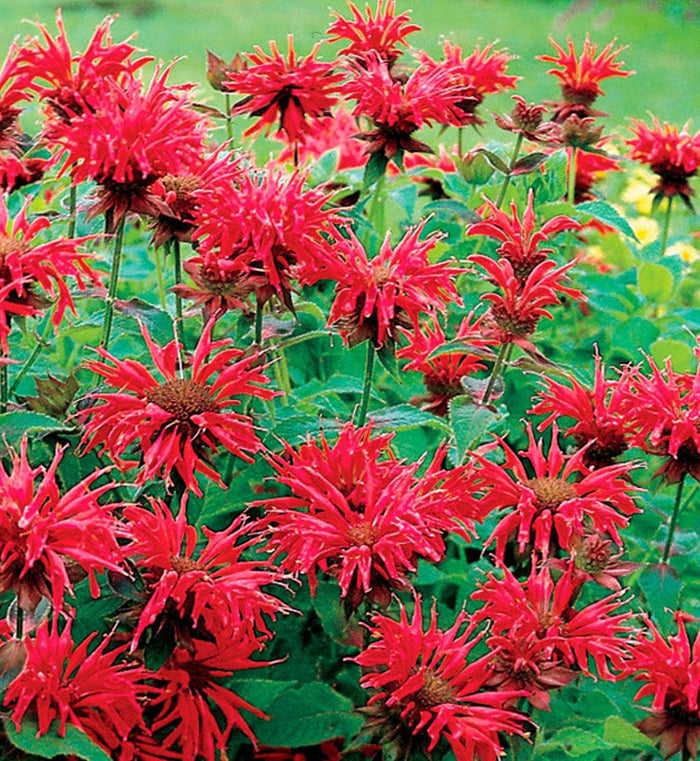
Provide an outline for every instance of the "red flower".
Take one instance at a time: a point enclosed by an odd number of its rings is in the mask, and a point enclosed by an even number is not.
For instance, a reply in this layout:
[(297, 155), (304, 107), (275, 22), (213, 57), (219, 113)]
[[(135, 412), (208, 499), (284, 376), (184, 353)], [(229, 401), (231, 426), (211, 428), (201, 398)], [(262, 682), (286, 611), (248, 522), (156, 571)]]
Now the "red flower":
[(700, 482), (700, 430), (698, 423), (700, 416), (700, 342), (694, 351), (698, 364), (695, 375), (675, 373), (668, 358), (662, 371), (651, 358), (647, 357), (652, 375), (646, 376), (638, 367), (632, 372), (625, 408), (628, 417), (634, 429), (631, 445), (641, 447), (649, 453), (667, 458), (655, 475), (663, 478), (670, 484), (679, 482), (688, 474)]
[(121, 574), (122, 553), (117, 541), (118, 527), (112, 512), (114, 505), (101, 505), (97, 500), (115, 487), (112, 482), (93, 489), (94, 482), (104, 476), (108, 469), (96, 471), (79, 482), (62, 496), (56, 478), (56, 472), (62, 457), (62, 451), (58, 448), (49, 467), (31, 468), (27, 458), (27, 438), (22, 441), (19, 456), (11, 450), (11, 470), (6, 470), (0, 463), (0, 592), (15, 591), (22, 609), (32, 611), (44, 596), (50, 599), (56, 610), (63, 610), (65, 590), (72, 592), (71, 578), (77, 566), (89, 575), (91, 590), (96, 598), (100, 593), (94, 573), (110, 569)]
[[(582, 150), (576, 152), (575, 203), (596, 200), (597, 196), (592, 191), (593, 186), (604, 178), (607, 172), (614, 171), (622, 171), (622, 168), (617, 160), (611, 156), (599, 152), (606, 143), (602, 142), (595, 151)], [(570, 171), (572, 150), (568, 147), (567, 152), (567, 172)], [(614, 229), (604, 225), (602, 231), (606, 232)], [(601, 229), (597, 220), (593, 220), (597, 229)]]
[(274, 42), (270, 43), (272, 55), (268, 55), (257, 45), (254, 54), (246, 56), (252, 65), (240, 71), (231, 71), (225, 89), (248, 96), (234, 106), (233, 113), (237, 115), (247, 113), (260, 119), (244, 133), (245, 137), (267, 130), (279, 119), (279, 130), (286, 134), (290, 143), (297, 144), (309, 130), (308, 119), (327, 115), (337, 101), (336, 92), (345, 75), (333, 72), (333, 64), (317, 61), (315, 57), (320, 46), (316, 45), (308, 56), (297, 58), (293, 45), (293, 36), (289, 34), (287, 60), (282, 56)]
[(189, 86), (174, 88), (165, 83), (171, 68), (157, 70), (147, 88), (139, 79), (128, 79), (121, 85), (112, 80), (103, 80), (95, 99), (100, 103), (94, 110), (87, 110), (66, 122), (57, 122), (52, 129), (52, 138), (60, 145), (58, 157), (65, 160), (63, 171), (69, 172), (74, 184), (93, 179), (98, 185), (98, 200), (90, 210), (90, 215), (109, 212), (115, 224), (128, 212), (155, 214), (169, 210), (149, 192), (149, 186), (158, 179), (192, 165), (202, 153), (207, 124), (203, 117), (190, 108)]
[(207, 544), (197, 551), (197, 529), (187, 523), (185, 499), (176, 518), (162, 502), (153, 500), (151, 504), (152, 510), (135, 506), (125, 508), (123, 514), (128, 523), (126, 532), (132, 542), (123, 549), (125, 553), (142, 572), (147, 598), (132, 638), (132, 650), (137, 647), (145, 630), (153, 626), (155, 633), (168, 633), (179, 646), (191, 646), (192, 637), (206, 638), (222, 628), (250, 628), (254, 637), (258, 631), (269, 635), (265, 617), (288, 611), (278, 599), (263, 591), (263, 587), (280, 581), (281, 575), (264, 561), (242, 559), (242, 553), (259, 542), (255, 532), (255, 524), (239, 515), (225, 531), (214, 532), (202, 527)]
[[(632, 463), (613, 464), (590, 472), (583, 463), (584, 452), (580, 451), (566, 459), (558, 446), (558, 428), (553, 424), (551, 449), (545, 459), (542, 440), (536, 442), (530, 424), (528, 424), (529, 448), (524, 454), (531, 466), (527, 470), (524, 463), (502, 439), (500, 443), (506, 462), (498, 466), (479, 453), (473, 454), (477, 468), (474, 477), (474, 486), (483, 491), (481, 502), (485, 514), (497, 509), (509, 511), (498, 523), (487, 543), (496, 540), (496, 557), (502, 562), (508, 541), (515, 537), (519, 553), (539, 552), (543, 558), (548, 558), (552, 545), (569, 550), (591, 525), (595, 530), (609, 533), (619, 546), (622, 542), (617, 529), (627, 526), (629, 516), (642, 511), (636, 505), (633, 498), (638, 489), (624, 477), (636, 466)], [(579, 477), (576, 481), (569, 480), (572, 475)], [(530, 477), (528, 470), (534, 470), (534, 476)]]
[(625, 141), (630, 147), (629, 157), (649, 166), (659, 177), (659, 183), (652, 189), (659, 196), (673, 197), (678, 194), (689, 206), (691, 197), (694, 193), (687, 181), (697, 173), (700, 162), (700, 131), (693, 135), (688, 132), (688, 122), (680, 129), (665, 122), (662, 126), (657, 117), (652, 117), (652, 126), (648, 126), (642, 121), (633, 120), (632, 125), (633, 138)]
[(489, 280), (503, 292), (493, 292), (482, 295), (481, 299), (491, 303), (485, 321), (486, 335), (501, 344), (513, 343), (528, 351), (537, 351), (529, 338), (534, 333), (541, 318), (554, 319), (545, 307), (560, 303), (558, 293), (563, 293), (573, 299), (584, 298), (581, 292), (564, 284), (567, 279), (566, 272), (576, 264), (575, 260), (557, 268), (555, 260), (547, 259), (538, 263), (524, 280), (518, 277), (511, 262), (504, 256), (498, 262), (484, 255), (473, 255), (468, 258), (487, 272)]
[(447, 41), (443, 45), (444, 60), (438, 63), (423, 52), (419, 57), (426, 72), (443, 71), (447, 74), (457, 120), (447, 122), (459, 126), (483, 123), (475, 114), (475, 110), (487, 94), (514, 88), (520, 77), (507, 74), (508, 65), (514, 57), (506, 52), (494, 49), (494, 44), (487, 44), (482, 50), (477, 46), (472, 54), (462, 59), (462, 48)]
[(264, 714), (241, 698), (225, 685), (240, 671), (270, 665), (250, 658), (260, 647), (258, 641), (236, 630), (221, 629), (217, 634), (217, 642), (194, 641), (192, 651), (181, 648), (176, 649), (162, 668), (155, 675), (157, 693), (149, 705), (159, 710), (151, 725), (152, 732), (165, 734), (159, 747), (167, 751), (177, 749), (182, 754), (177, 758), (188, 759), (204, 758), (212, 760), (219, 756), (222, 760), (226, 758), (226, 746), (233, 729), (239, 729), (255, 744), (255, 738), (240, 711), (245, 710), (264, 718)]
[(69, 121), (87, 109), (93, 111), (100, 107), (102, 86), (105, 80), (113, 80), (125, 84), (137, 70), (153, 59), (147, 57), (131, 60), (138, 49), (130, 44), (130, 39), (116, 44), (112, 43), (110, 28), (117, 16), (107, 17), (95, 30), (83, 53), (72, 53), (66, 34), (60, 9), (56, 13), (57, 35), (54, 39), (43, 24), (37, 24), (43, 38), (43, 44), (38, 37), (28, 39), (18, 52), (16, 63), (16, 71), (20, 85), (35, 94), (49, 106), (51, 115), (60, 120)]
[[(486, 365), (482, 363), (484, 358), (491, 358), (489, 348), (495, 341), (482, 337), (482, 317), (474, 318), (471, 312), (460, 324), (453, 339), (460, 342), (460, 346), (453, 351), (432, 357), (431, 354), (446, 344), (446, 338), (443, 329), (437, 321), (416, 332), (411, 337), (411, 344), (397, 352), (398, 357), (412, 360), (404, 366), (404, 370), (413, 370), (424, 374), (424, 383), (428, 393), (411, 401), (436, 415), (447, 416), (450, 400), (457, 396), (467, 394), (468, 390), (463, 383), (463, 379), (481, 370), (486, 370)], [(473, 346), (474, 353), (469, 352)]]
[(454, 88), (446, 71), (438, 67), (428, 71), (425, 67), (417, 68), (406, 80), (394, 78), (386, 63), (376, 56), (350, 65), (352, 78), (342, 86), (345, 98), (357, 100), (357, 104), (352, 112), (355, 117), (365, 116), (373, 122), (375, 128), (357, 135), (358, 139), (369, 142), (367, 153), (380, 153), (385, 160), (396, 159), (400, 162), (403, 152), (433, 152), (430, 146), (413, 138), (412, 134), (422, 127), (435, 123), (456, 124), (460, 118), (454, 100)]
[(544, 388), (539, 391), (539, 402), (530, 410), (530, 414), (548, 414), (547, 418), (537, 427), (541, 432), (561, 417), (573, 418), (576, 422), (564, 435), (574, 437), (580, 447), (584, 449), (583, 462), (587, 467), (596, 468), (609, 465), (627, 449), (633, 422), (627, 413), (630, 373), (630, 368), (624, 368), (615, 380), (609, 381), (605, 379), (605, 368), (596, 354), (593, 389), (589, 389), (580, 384), (574, 377), (569, 377), (567, 385), (546, 377), (542, 378)]
[(336, 577), (352, 611), (367, 594), (381, 604), (388, 604), (391, 589), (405, 587), (407, 574), (415, 572), (417, 559), (422, 556), (436, 562), (444, 556), (445, 548), (441, 532), (451, 529), (465, 536), (474, 525), (463, 509), (464, 471), (439, 471), (435, 462), (421, 480), (416, 475), (420, 462), (409, 465), (396, 461), (390, 449), (391, 436), (370, 437), (370, 427), (356, 428), (347, 424), (331, 448), (323, 434), (318, 441), (312, 439), (295, 451), (287, 445), (286, 456), (271, 462), (278, 473), (278, 481), (290, 488), (292, 495), (266, 501), (266, 519), (270, 534), (269, 547), (283, 569), (308, 574), (311, 590), (315, 591), (317, 570)]
[(85, 277), (95, 285), (99, 285), (99, 278), (89, 265), (89, 255), (78, 252), (79, 246), (95, 237), (91, 236), (74, 239), (58, 238), (36, 246), (30, 243), (41, 231), (50, 227), (50, 221), (44, 217), (28, 222), (27, 216), (30, 198), (19, 213), (11, 222), (4, 200), (0, 200), (0, 345), (5, 353), (9, 350), (7, 341), (11, 326), (10, 322), (12, 315), (29, 317), (41, 314), (51, 303), (38, 289), (42, 290), (57, 303), (50, 321), (57, 328), (68, 308), (75, 314), (74, 302), (66, 278), (75, 278), (80, 289), (85, 290)]
[(685, 623), (694, 619), (685, 613), (677, 612), (675, 617), (678, 628), (678, 633), (665, 639), (650, 620), (646, 621), (647, 632), (640, 636), (632, 652), (632, 657), (628, 665), (628, 674), (636, 673), (633, 680), (644, 682), (634, 700), (654, 696), (649, 710), (652, 714), (637, 724), (639, 729), (650, 738), (659, 739), (661, 754), (665, 760), (678, 753), (687, 753), (689, 758), (697, 759), (700, 739), (700, 711), (698, 700), (700, 685), (700, 637), (696, 636), (691, 646)]
[(506, 568), (501, 569), (504, 575), (502, 579), (491, 573), (471, 598), (484, 604), (473, 616), (476, 621), (490, 620), (493, 635), (504, 636), (512, 642), (527, 640), (534, 634), (549, 646), (552, 661), (560, 660), (566, 668), (577, 669), (587, 675), (591, 675), (589, 658), (595, 663), (599, 677), (606, 679), (615, 679), (612, 669), (619, 672), (625, 669), (631, 643), (629, 635), (637, 630), (624, 622), (630, 619), (630, 614), (619, 611), (626, 602), (620, 591), (579, 609), (573, 608), (581, 586), (573, 581), (571, 568), (554, 583), (549, 568), (545, 567), (537, 571), (534, 565), (526, 582), (521, 582)]
[(338, 12), (332, 11), (335, 20), (326, 31), (329, 43), (346, 40), (351, 43), (339, 52), (344, 55), (362, 60), (378, 57), (391, 68), (398, 57), (402, 47), (407, 47), (406, 37), (410, 34), (420, 31), (421, 27), (410, 23), (410, 17), (408, 13), (395, 14), (395, 0), (387, 0), (385, 8), (383, 0), (378, 0), (375, 14), (367, 4), (365, 19), (360, 11), (353, 3), (349, 1), (349, 7), (354, 19), (345, 19)]
[(373, 691), (366, 713), (370, 716), (368, 728), (395, 742), (407, 758), (414, 747), (424, 755), (433, 750), (442, 737), (448, 742), (458, 761), (497, 761), (503, 752), (498, 732), (522, 735), (524, 716), (504, 707), (508, 698), (523, 694), (498, 692), (485, 689), (491, 673), (485, 657), (470, 662), (470, 652), (484, 635), (475, 635), (475, 624), (464, 626), (467, 616), (462, 611), (453, 626), (444, 631), (438, 629), (436, 609), (432, 610), (428, 628), (424, 632), (420, 603), (417, 598), (412, 621), (408, 619), (406, 610), (401, 604), (399, 622), (375, 612), (368, 625), (371, 641), (366, 650), (353, 659), (363, 668), (362, 686)]
[(49, 161), (45, 159), (36, 157), (22, 160), (9, 153), (1, 153), (0, 158), (0, 187), (5, 193), (10, 193), (27, 185), (41, 180)]
[(419, 240), (425, 224), (424, 222), (408, 231), (392, 249), (388, 232), (377, 256), (369, 261), (366, 250), (352, 231), (348, 229), (348, 238), (337, 240), (334, 249), (335, 259), (329, 261), (326, 277), (337, 281), (336, 294), (329, 317), (329, 324), (334, 325), (349, 346), (354, 346), (365, 340), (371, 340), (377, 348), (396, 341), (399, 337), (398, 327), (418, 332), (421, 315), (428, 315), (433, 318), (451, 303), (461, 304), (453, 279), (461, 270), (449, 262), (430, 263), (428, 255), (441, 238), (440, 234), (432, 234), (424, 240)]
[(117, 662), (125, 648), (107, 649), (111, 641), (106, 636), (93, 650), (89, 647), (96, 637), (95, 632), (76, 647), (71, 636), (71, 623), (67, 622), (62, 632), (58, 632), (58, 621), (54, 618), (50, 624), (47, 620), (39, 626), (34, 637), (25, 637), (27, 661), (20, 675), (8, 686), (3, 703), (11, 713), (16, 730), (20, 731), (22, 719), (27, 715), (36, 717), (40, 736), (50, 731), (53, 720), (58, 722), (58, 734), (63, 737), (68, 723), (82, 730), (94, 740), (119, 758), (121, 749), (130, 732), (143, 724), (138, 694), (141, 690), (139, 683), (145, 679), (146, 673), (142, 667)]
[(636, 72), (623, 70), (623, 63), (614, 59), (626, 48), (613, 49), (617, 40), (612, 40), (597, 56), (598, 48), (586, 36), (581, 54), (577, 56), (572, 38), (568, 38), (566, 51), (551, 38), (549, 39), (558, 54), (537, 56), (537, 59), (556, 65), (547, 72), (559, 79), (564, 101), (558, 107), (553, 121), (564, 122), (572, 113), (581, 117), (603, 115), (602, 113), (591, 110), (590, 107), (597, 97), (605, 93), (599, 85), (604, 80), (615, 76), (626, 77)]
[(251, 455), (262, 448), (249, 416), (229, 409), (241, 405), (241, 395), (250, 395), (265, 399), (273, 398), (275, 392), (263, 386), (268, 380), (256, 366), (257, 356), (243, 357), (244, 352), (231, 347), (232, 340), (211, 341), (211, 321), (205, 328), (195, 350), (189, 377), (183, 377), (179, 370), (181, 349), (175, 340), (163, 348), (156, 346), (143, 325), (142, 332), (153, 361), (164, 381), (160, 383), (143, 364), (133, 359), (119, 360), (100, 347), (96, 350), (104, 360), (87, 362), (88, 368), (104, 378), (107, 384), (118, 390), (114, 393), (98, 393), (91, 396), (97, 402), (84, 412), (86, 450), (101, 445), (121, 468), (134, 467), (139, 461), (123, 461), (122, 457), (134, 443), (143, 466), (137, 483), (160, 477), (170, 484), (175, 470), (190, 491), (202, 495), (195, 475), (198, 471), (224, 487), (220, 474), (211, 464), (210, 456), (222, 447), (236, 457), (252, 462)]
[(23, 135), (23, 131), (19, 118), (22, 110), (16, 106), (19, 102), (29, 99), (29, 95), (25, 90), (23, 84), (16, 79), (16, 65), (18, 46), (14, 42), (10, 47), (0, 69), (0, 151), (19, 156), (23, 151), (21, 144)]
[(511, 216), (500, 210), (490, 199), (485, 200), (491, 215), (484, 220), (471, 225), (467, 229), (467, 236), (482, 235), (502, 241), (496, 252), (509, 261), (517, 278), (525, 280), (536, 267), (554, 253), (554, 248), (539, 248), (540, 244), (548, 241), (554, 235), (565, 230), (578, 230), (582, 226), (568, 216), (558, 215), (548, 220), (540, 227), (536, 227), (533, 207), (534, 195), (531, 188), (528, 193), (527, 205), (522, 218), (519, 219), (516, 202), (511, 202)]
[(270, 163), (265, 172), (241, 174), (235, 182), (223, 183), (202, 190), (198, 195), (200, 206), (196, 221), (197, 230), (194, 237), (199, 241), (198, 252), (204, 267), (216, 266), (222, 274), (246, 276), (255, 287), (258, 303), (263, 304), (275, 294), (289, 308), (293, 307), (291, 299), (292, 280), (297, 277), (302, 284), (313, 284), (324, 276), (323, 265), (331, 254), (332, 248), (327, 236), (332, 235), (332, 225), (339, 220), (333, 210), (323, 208), (331, 196), (322, 190), (305, 188), (306, 174), (297, 172), (288, 175)]

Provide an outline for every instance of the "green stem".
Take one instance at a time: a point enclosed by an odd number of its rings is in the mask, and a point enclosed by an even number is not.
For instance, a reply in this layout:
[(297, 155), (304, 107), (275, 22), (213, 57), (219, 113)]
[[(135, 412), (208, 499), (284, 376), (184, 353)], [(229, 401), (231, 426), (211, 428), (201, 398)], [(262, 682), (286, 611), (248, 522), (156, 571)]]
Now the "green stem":
[(507, 190), (509, 186), (511, 175), (517, 161), (523, 140), (523, 133), (518, 133), (516, 141), (509, 165), (509, 172), (505, 177), (496, 202), (496, 207), (500, 209), (506, 195)]
[(32, 352), (15, 377), (9, 391), (9, 396), (11, 397), (34, 364), (40, 355), (44, 347), (48, 345), (46, 341), (51, 329), (51, 316), (47, 314), (44, 324), (42, 332)]
[(372, 226), (381, 238), (384, 232), (383, 228), (384, 224), (383, 206), (379, 202), (381, 196), (383, 192), (386, 174), (384, 172), (378, 179), (375, 185), (368, 213), (369, 220)]
[[(9, 399), (9, 378), (8, 365), (4, 363), (0, 365), (0, 412), (5, 412), (7, 408), (7, 404)], [(7, 359), (7, 355), (3, 353), (2, 358)]]
[(161, 248), (154, 248), (155, 265), (158, 287), (159, 304), (163, 311), (167, 311), (166, 295), (163, 271), (163, 267), (161, 259)]
[(664, 548), (661, 563), (667, 565), (669, 557), (679, 512), (680, 512), (680, 508), (681, 500), (685, 477), (684, 473), (678, 483), (674, 506), (668, 530), (668, 536)]
[(576, 176), (577, 154), (577, 148), (572, 146), (571, 159), (569, 169), (568, 183), (567, 200), (569, 204), (573, 206), (575, 201), (575, 186)]
[(260, 347), (262, 343), (263, 311), (264, 304), (257, 300), (256, 302), (255, 326), (254, 343)]
[(232, 144), (233, 138), (233, 133), (231, 113), (230, 98), (230, 94), (225, 92), (225, 102), (226, 118), (227, 138), (230, 144)]
[(458, 135), (458, 154), (460, 158), (462, 157), (463, 145), (463, 133), (464, 127), (457, 127)]
[(113, 320), (114, 306), (119, 278), (125, 230), (126, 214), (119, 221), (114, 237), (113, 259), (111, 269), (109, 287), (102, 333), (100, 343), (100, 347), (106, 350), (109, 346), (110, 339)]
[[(175, 292), (176, 316), (176, 332), (179, 342), (184, 349), (184, 334), (183, 315), (182, 298), (180, 294)], [(178, 285), (182, 282), (182, 271), (180, 242), (178, 238), (174, 238), (172, 242), (172, 246), (174, 261), (174, 272), (175, 284)]]
[(69, 194), (69, 215), (68, 238), (74, 238), (77, 224), (77, 187), (71, 183)]
[(373, 370), (375, 355), (375, 349), (371, 340), (368, 340), (367, 343), (365, 368), (362, 397), (358, 416), (357, 427), (362, 427), (365, 423), (369, 405), (372, 382)]
[(509, 343), (505, 343), (500, 346), (498, 354), (483, 398), (481, 404), (486, 405), (489, 400), (497, 379), (501, 373), (506, 355), (508, 353), (510, 344)]
[(673, 197), (669, 195), (667, 206), (662, 237), (661, 248), (661, 252), (660, 256), (663, 257), (664, 256), (667, 244), (670, 226), (671, 213)]
[(278, 360), (274, 365), (275, 373), (277, 382), (284, 395), (281, 399), (283, 406), (288, 406), (291, 393), (291, 385), (287, 360), (283, 348), (278, 348), (276, 352)]

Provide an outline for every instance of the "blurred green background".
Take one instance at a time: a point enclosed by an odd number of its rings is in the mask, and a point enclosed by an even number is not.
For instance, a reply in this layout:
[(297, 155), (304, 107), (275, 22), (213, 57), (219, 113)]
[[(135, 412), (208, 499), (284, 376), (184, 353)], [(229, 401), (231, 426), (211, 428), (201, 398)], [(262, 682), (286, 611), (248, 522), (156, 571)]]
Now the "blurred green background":
[[(531, 101), (553, 98), (559, 93), (554, 79), (545, 75), (547, 65), (534, 59), (535, 55), (550, 52), (549, 34), (561, 43), (571, 34), (579, 50), (586, 31), (602, 47), (614, 37), (629, 48), (619, 57), (638, 75), (610, 80), (604, 86), (607, 95), (600, 107), (611, 114), (610, 125), (618, 126), (631, 116), (646, 118), (651, 111), (663, 120), (681, 123), (694, 116), (700, 105), (700, 0), (678, 0), (598, 2), (588, 0), (396, 0), (399, 10), (413, 9), (412, 19), (424, 29), (410, 38), (414, 45), (437, 55), (440, 37), (448, 36), (469, 52), (478, 41), (489, 42), (497, 40), (520, 58), (511, 64), (511, 71), (524, 77), (518, 92)], [(0, 0), (0, 42), (5, 49), (15, 36), (35, 33), (30, 24), (21, 22), (25, 19), (47, 22), (53, 31), (55, 9), (61, 6), (72, 46), (80, 50), (96, 25), (106, 14), (120, 14), (113, 28), (118, 40), (138, 31), (138, 44), (156, 57), (169, 61), (181, 55), (172, 77), (177, 81), (204, 81), (204, 61), (207, 48), (228, 59), (237, 51), (249, 51), (256, 43), (267, 49), (268, 40), (277, 39), (283, 49), (286, 35), (294, 32), (297, 50), (301, 55), (322, 39), (330, 20), (329, 6), (344, 13), (346, 0), (163, 0), (66, 0), (62, 3), (39, 0)], [(485, 105), (492, 110), (509, 109), (509, 95), (490, 98)], [(204, 87), (202, 98), (218, 104), (219, 95)]]

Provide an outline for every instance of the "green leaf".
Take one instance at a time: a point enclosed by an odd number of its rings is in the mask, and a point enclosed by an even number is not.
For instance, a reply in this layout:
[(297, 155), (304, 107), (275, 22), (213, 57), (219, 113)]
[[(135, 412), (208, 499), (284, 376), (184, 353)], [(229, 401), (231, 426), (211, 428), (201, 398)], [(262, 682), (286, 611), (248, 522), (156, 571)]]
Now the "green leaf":
[(174, 336), (173, 320), (166, 312), (140, 298), (136, 297), (126, 301), (117, 300), (114, 304), (115, 311), (122, 315), (133, 319), (145, 325), (150, 335), (156, 343), (163, 345), (173, 340)]
[(673, 339), (658, 339), (652, 345), (650, 350), (653, 358), (658, 365), (663, 364), (668, 357), (671, 361), (671, 364), (674, 371), (680, 373), (687, 373), (693, 365), (693, 353), (691, 348), (685, 343), (681, 341)]
[(371, 154), (365, 168), (363, 180), (363, 192), (367, 192), (386, 172), (388, 161), (383, 152), (379, 151)]
[(255, 722), (255, 731), (258, 741), (262, 744), (274, 746), (295, 747), (314, 745), (335, 737), (342, 737), (349, 739), (355, 735), (363, 723), (362, 717), (353, 713), (354, 707), (352, 701), (336, 692), (324, 683), (310, 683), (286, 689), (274, 700), (266, 711), (270, 718), (270, 722)]
[(461, 463), (467, 451), (482, 443), (486, 433), (493, 429), (496, 424), (502, 420), (502, 416), (487, 406), (476, 404), (467, 396), (460, 396), (451, 400), (449, 406), (450, 423), (454, 437), (457, 451), (456, 463)]
[(539, 152), (534, 152), (524, 156), (517, 161), (511, 172), (512, 176), (522, 175), (530, 173), (539, 167), (546, 161), (549, 156), (547, 154)]
[(456, 158), (456, 162), (458, 170), (463, 179), (467, 182), (474, 185), (483, 185), (489, 180), (493, 173), (493, 169), (486, 157), (478, 153), (467, 154), (463, 159)]
[(72, 431), (70, 427), (65, 423), (41, 413), (17, 410), (0, 414), (0, 429), (4, 440), (10, 445), (15, 445), (19, 443), (24, 435), (35, 437), (52, 433)]
[(484, 156), (488, 162), (493, 168), (501, 173), (506, 175), (510, 173), (510, 170), (507, 164), (495, 153), (484, 148), (480, 148), (474, 152)]
[(398, 370), (398, 364), (395, 351), (395, 346), (394, 341), (386, 340), (383, 346), (376, 350), (376, 357), (384, 368), (395, 378), (400, 382), (400, 378)]
[(603, 735), (603, 739), (615, 747), (623, 749), (635, 749), (644, 750), (655, 747), (653, 742), (638, 730), (635, 726), (618, 716), (611, 716), (605, 720)]
[(592, 732), (583, 730), (579, 727), (565, 727), (556, 732), (552, 737), (536, 747), (534, 756), (544, 758), (554, 749), (561, 748), (569, 757), (579, 757), (584, 756), (594, 751), (601, 751), (612, 747), (607, 741)]
[(638, 242), (638, 240), (632, 228), (625, 218), (621, 216), (617, 210), (610, 204), (601, 200), (579, 203), (575, 208), (575, 210), (602, 222), (619, 231)]
[(324, 338), (330, 339), (333, 334), (326, 330), (315, 330), (303, 334), (286, 338), (276, 343), (273, 348), (279, 350), (284, 350), (288, 348), (302, 343), (309, 340)]
[(396, 431), (407, 430), (428, 425), (446, 430), (447, 426), (441, 419), (429, 413), (407, 404), (398, 405), (369, 413), (368, 418), (377, 428)]
[(675, 609), (678, 603), (681, 586), (677, 571), (669, 564), (655, 563), (645, 566), (639, 575), (638, 583), (644, 593), (648, 607), (653, 618), (658, 624), (663, 620), (665, 608)]
[(64, 737), (59, 737), (55, 720), (46, 734), (37, 738), (38, 728), (37, 722), (25, 716), (21, 723), (21, 731), (17, 734), (11, 721), (4, 719), (3, 724), (8, 739), (15, 747), (25, 752), (44, 758), (52, 759), (58, 756), (73, 755), (86, 761), (110, 761), (109, 755), (92, 741), (86, 734), (71, 724), (66, 725)]
[(674, 281), (672, 273), (665, 267), (661, 265), (649, 262), (645, 262), (640, 267), (638, 273), (638, 286), (641, 293), (649, 300), (659, 303), (663, 303), (667, 301), (671, 295)]

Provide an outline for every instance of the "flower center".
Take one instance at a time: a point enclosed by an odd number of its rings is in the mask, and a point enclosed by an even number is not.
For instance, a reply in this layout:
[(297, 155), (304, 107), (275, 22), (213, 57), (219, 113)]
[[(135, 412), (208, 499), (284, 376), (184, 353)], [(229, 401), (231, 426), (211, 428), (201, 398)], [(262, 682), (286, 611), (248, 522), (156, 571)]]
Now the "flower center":
[(573, 484), (562, 480), (548, 477), (530, 479), (526, 482), (535, 494), (537, 507), (541, 510), (551, 510), (555, 509), (565, 501), (575, 498), (577, 494)]
[(168, 174), (161, 178), (161, 182), (167, 192), (174, 192), (179, 200), (187, 200), (192, 193), (201, 187), (201, 181), (196, 175), (180, 175)]
[(393, 279), (393, 274), (391, 270), (387, 265), (382, 263), (373, 265), (373, 277), (374, 281), (378, 287), (385, 285)]
[(451, 685), (443, 678), (437, 674), (431, 669), (426, 669), (423, 678), (423, 685), (417, 692), (415, 696), (415, 700), (418, 707), (422, 710), (428, 709), (442, 704), (455, 702), (456, 695)]
[(594, 535), (586, 538), (579, 552), (576, 557), (576, 565), (583, 570), (589, 573), (598, 573), (602, 571), (608, 566), (611, 556), (611, 549), (610, 542), (602, 540), (599, 536)]
[(187, 421), (191, 416), (202, 413), (218, 411), (218, 405), (212, 397), (210, 388), (191, 380), (177, 379), (163, 384), (145, 394), (147, 400), (157, 405), (180, 421)]
[(373, 547), (379, 537), (379, 531), (378, 527), (371, 523), (364, 521), (351, 527), (348, 531), (349, 536), (356, 546), (362, 546)]
[(189, 558), (185, 558), (180, 556), (171, 556), (170, 561), (172, 569), (181, 575), (194, 571), (202, 570), (199, 564), (195, 561)]
[[(29, 251), (30, 247), (28, 244), (16, 239), (0, 233), (0, 269), (6, 269), (6, 265), (4, 263), (5, 258), (9, 255), (15, 253), (23, 254)], [(9, 278), (3, 275), (4, 280)]]

